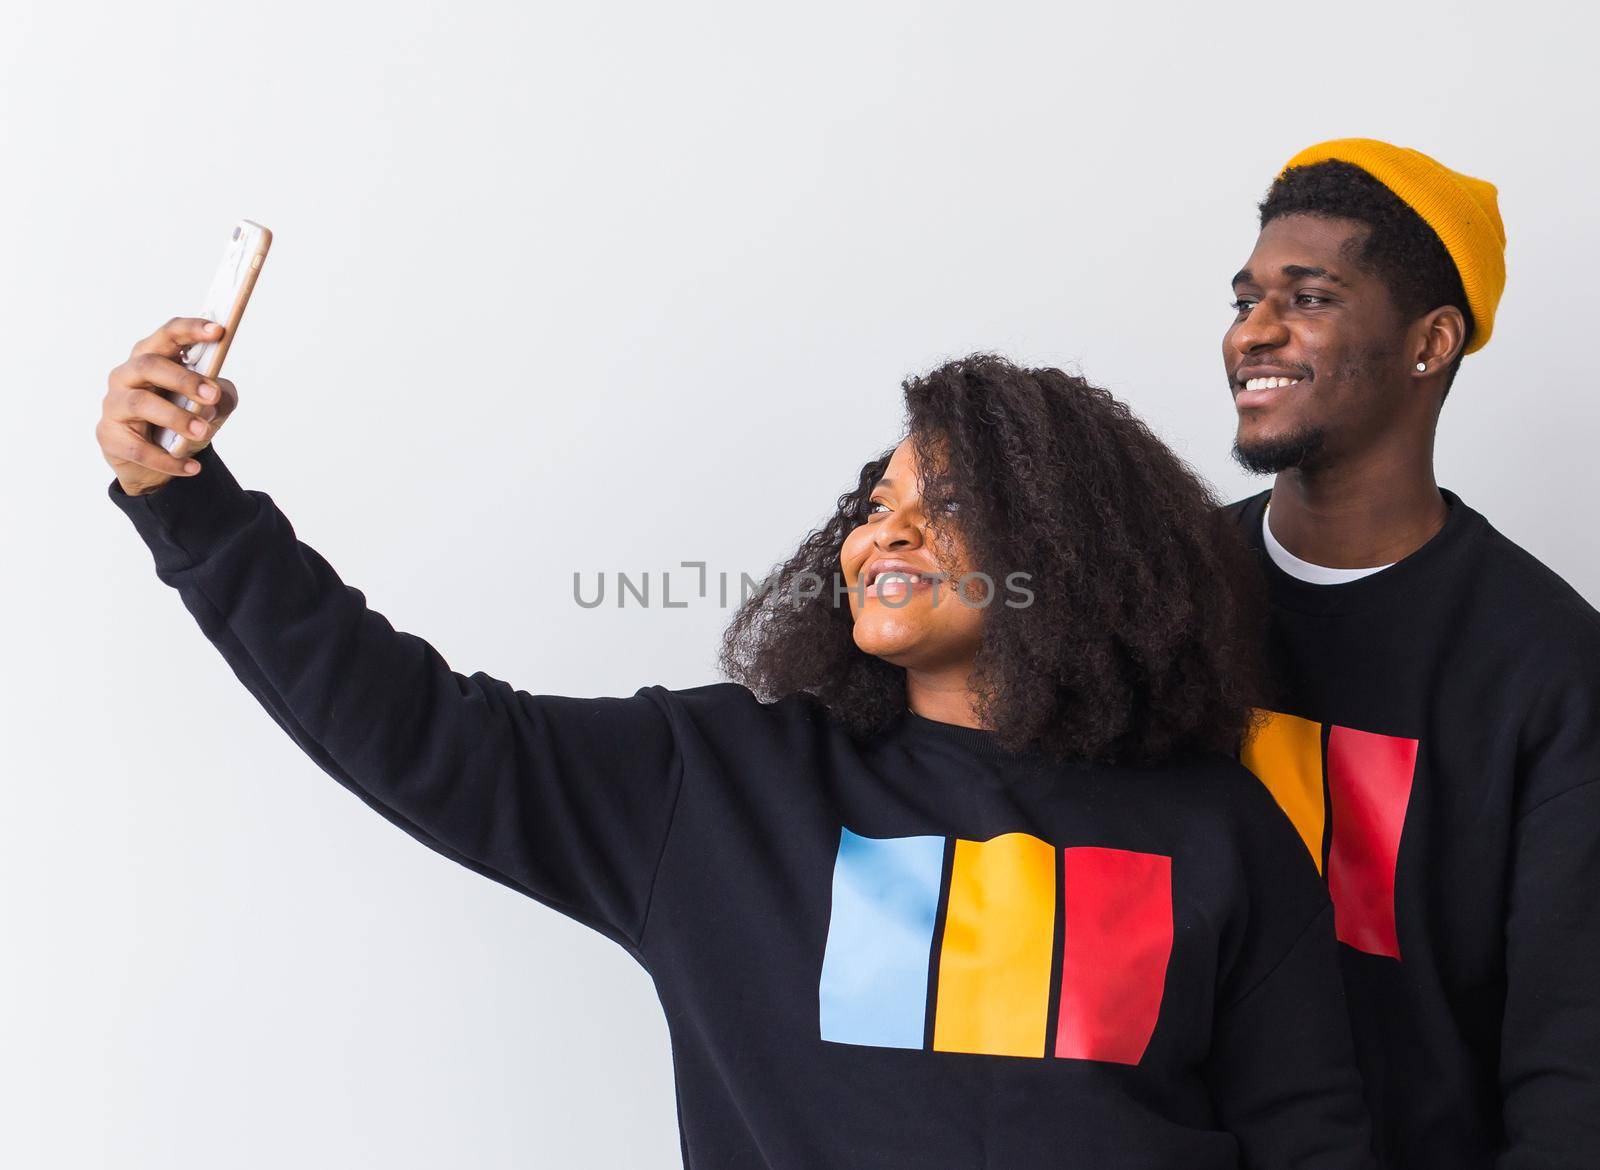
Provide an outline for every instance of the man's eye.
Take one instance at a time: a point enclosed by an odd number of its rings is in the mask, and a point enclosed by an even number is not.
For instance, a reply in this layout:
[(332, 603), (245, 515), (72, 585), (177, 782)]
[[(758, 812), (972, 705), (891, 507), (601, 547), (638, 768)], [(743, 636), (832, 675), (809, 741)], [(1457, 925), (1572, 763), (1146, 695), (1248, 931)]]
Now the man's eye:
[(1296, 300), (1298, 304), (1314, 303), (1319, 304), (1325, 303), (1330, 299), (1316, 294), (1303, 293), (1297, 295)]
[(1255, 304), (1254, 300), (1241, 297), (1231, 302), (1230, 306), (1237, 313), (1245, 313)]

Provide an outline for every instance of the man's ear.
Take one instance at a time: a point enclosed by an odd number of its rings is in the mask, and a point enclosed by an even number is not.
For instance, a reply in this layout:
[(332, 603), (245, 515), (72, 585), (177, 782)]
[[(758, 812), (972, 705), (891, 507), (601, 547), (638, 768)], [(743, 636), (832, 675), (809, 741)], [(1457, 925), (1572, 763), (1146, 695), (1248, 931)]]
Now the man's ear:
[(1466, 342), (1466, 322), (1460, 308), (1446, 305), (1432, 310), (1417, 321), (1410, 331), (1410, 346), (1412, 373), (1424, 377), (1446, 370), (1460, 354)]

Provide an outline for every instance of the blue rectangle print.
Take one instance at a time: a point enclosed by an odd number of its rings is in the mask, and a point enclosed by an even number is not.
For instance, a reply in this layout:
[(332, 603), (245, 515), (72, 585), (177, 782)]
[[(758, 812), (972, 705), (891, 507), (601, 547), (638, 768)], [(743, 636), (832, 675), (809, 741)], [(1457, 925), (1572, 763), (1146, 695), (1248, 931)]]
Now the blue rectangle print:
[(873, 840), (843, 828), (833, 876), (831, 915), (819, 991), (821, 1037), (825, 1040), (853, 1044), (920, 1049), (923, 1045), (931, 947), (939, 899), (945, 839), (935, 835)]

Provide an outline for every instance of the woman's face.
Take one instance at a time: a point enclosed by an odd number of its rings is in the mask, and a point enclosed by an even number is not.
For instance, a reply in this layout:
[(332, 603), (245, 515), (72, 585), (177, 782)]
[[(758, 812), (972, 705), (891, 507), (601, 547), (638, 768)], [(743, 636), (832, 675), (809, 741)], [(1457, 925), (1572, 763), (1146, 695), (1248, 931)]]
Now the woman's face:
[(966, 548), (954, 523), (942, 526), (939, 546), (934, 543), (929, 517), (923, 514), (917, 463), (909, 438), (897, 447), (884, 473), (872, 492), (867, 519), (847, 535), (841, 551), (841, 567), (854, 620), (854, 641), (861, 650), (907, 669), (928, 671), (970, 667), (979, 647), (983, 600), (992, 592), (980, 578), (964, 583), (965, 602), (956, 589), (963, 574), (972, 571)]

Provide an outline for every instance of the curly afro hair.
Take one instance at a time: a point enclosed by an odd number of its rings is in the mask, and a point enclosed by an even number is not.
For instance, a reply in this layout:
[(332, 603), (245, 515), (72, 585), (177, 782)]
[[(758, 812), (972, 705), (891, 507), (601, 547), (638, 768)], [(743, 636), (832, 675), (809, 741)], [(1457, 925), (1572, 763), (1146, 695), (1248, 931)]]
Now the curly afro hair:
[[(908, 433), (920, 469), (925, 512), (958, 529), (973, 568), (1000, 582), (1016, 571), (1029, 573), (1030, 605), (985, 607), (972, 681), (978, 717), (1006, 750), (1039, 752), (1053, 760), (1139, 763), (1203, 752), (1235, 754), (1252, 724), (1248, 702), (1260, 684), (1261, 597), (1243, 541), (1205, 484), (1127, 408), (1106, 391), (1054, 368), (1025, 369), (995, 355), (974, 354), (903, 382)], [(836, 580), (844, 538), (866, 519), (870, 494), (889, 461), (893, 448), (865, 464), (829, 519), (744, 602), (723, 635), (722, 670), (767, 700), (807, 693), (859, 739), (886, 728), (906, 708), (905, 671), (859, 649), (852, 640), (852, 609), (829, 588), (806, 600), (792, 586), (798, 579)]]
[[(1357, 221), (1370, 229), (1352, 260), (1384, 283), (1403, 318), (1409, 323), (1440, 306), (1457, 306), (1466, 320), (1462, 351), (1471, 343), (1475, 325), (1458, 268), (1438, 235), (1418, 213), (1366, 170), (1344, 161), (1330, 160), (1288, 169), (1274, 182), (1259, 207), (1260, 227), (1284, 215), (1306, 214)], [(1459, 354), (1445, 374), (1446, 397), (1462, 360)]]

